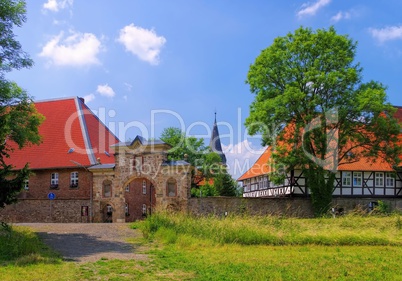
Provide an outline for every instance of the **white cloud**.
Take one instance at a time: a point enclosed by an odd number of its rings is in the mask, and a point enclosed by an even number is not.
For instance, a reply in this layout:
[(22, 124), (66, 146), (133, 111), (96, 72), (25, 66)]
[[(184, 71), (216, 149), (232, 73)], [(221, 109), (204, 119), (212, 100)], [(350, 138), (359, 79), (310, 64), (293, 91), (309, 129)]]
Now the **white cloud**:
[(45, 10), (49, 10), (54, 12), (58, 12), (59, 10), (67, 8), (69, 6), (73, 7), (72, 6), (73, 4), (73, 0), (58, 0), (60, 1), (54, 0), (48, 0), (47, 2), (43, 4), (43, 7)]
[(63, 31), (60, 34), (52, 38), (43, 48), (39, 56), (47, 58), (51, 64), (62, 66), (82, 66), (86, 65), (101, 64), (97, 57), (97, 56), (101, 49), (101, 43), (95, 35), (90, 33), (83, 33), (71, 32), (71, 35), (64, 39), (63, 38)]
[(330, 0), (318, 0), (317, 2), (313, 3), (304, 3), (300, 11), (299, 10), (297, 14), (300, 18), (301, 17), (308, 15), (314, 15), (316, 14), (318, 10), (327, 5), (332, 1)]
[(239, 178), (243, 174), (252, 167), (252, 166), (265, 150), (265, 148), (260, 146), (255, 145), (249, 140), (245, 139), (243, 141), (233, 145), (233, 144), (226, 146), (222, 144), (223, 150), (227, 159), (227, 164), (229, 172), (235, 179)]
[(85, 103), (88, 103), (94, 100), (95, 99), (95, 95), (91, 93), (92, 94), (89, 94), (83, 97), (85, 101)]
[(114, 91), (108, 84), (103, 84), (105, 85), (98, 85), (97, 88), (96, 92), (100, 94), (102, 96), (110, 97), (111, 98), (115, 96), (115, 92)]
[(335, 23), (338, 22), (343, 19), (349, 19), (351, 18), (351, 14), (348, 12), (343, 12), (341, 11), (336, 14), (336, 15), (331, 18), (331, 21)]
[(398, 26), (393, 26), (387, 27), (380, 29), (370, 28), (369, 31), (373, 37), (382, 43), (383, 42), (391, 40), (402, 39), (402, 25)]
[(130, 84), (126, 82), (124, 82), (124, 86), (125, 86), (127, 91), (131, 92), (133, 86)]
[(154, 30), (148, 30), (131, 24), (121, 29), (119, 37), (117, 41), (121, 43), (125, 46), (126, 50), (137, 56), (138, 58), (151, 64), (156, 65), (159, 63), (159, 56), (161, 49), (164, 45), (166, 43), (166, 39), (162, 36), (157, 35)]

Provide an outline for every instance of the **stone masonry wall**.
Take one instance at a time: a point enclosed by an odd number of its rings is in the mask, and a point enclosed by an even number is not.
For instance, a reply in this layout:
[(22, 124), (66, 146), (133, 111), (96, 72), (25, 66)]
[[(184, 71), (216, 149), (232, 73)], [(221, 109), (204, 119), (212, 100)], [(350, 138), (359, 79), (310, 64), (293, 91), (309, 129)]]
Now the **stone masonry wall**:
[(81, 206), (89, 206), (89, 200), (57, 200), (59, 199), (51, 200), (43, 200), (27, 199), (25, 200), (21, 200), (15, 204), (9, 205), (5, 208), (0, 210), (0, 221), (4, 221), (9, 223), (18, 222), (41, 222), (64, 223), (72, 223), (89, 222), (89, 216), (81, 216)]
[[(233, 214), (266, 215), (275, 215), (291, 217), (313, 217), (313, 211), (310, 198), (250, 198), (228, 197), (209, 197), (205, 198), (189, 198), (188, 213), (195, 215), (211, 215), (224, 216), (226, 211), (228, 215)], [(357, 209), (364, 210), (368, 210), (368, 206), (370, 202), (376, 202), (380, 200), (389, 205), (392, 210), (402, 211), (402, 198), (333, 198), (333, 206), (337, 208), (342, 208), (346, 213)]]
[(297, 217), (312, 217), (313, 213), (311, 204), (309, 199), (303, 198), (251, 198), (229, 197), (208, 197), (206, 198), (193, 198), (189, 199), (188, 213), (195, 215), (211, 215), (224, 216), (226, 211), (228, 215), (238, 214), (257, 215), (271, 215)]

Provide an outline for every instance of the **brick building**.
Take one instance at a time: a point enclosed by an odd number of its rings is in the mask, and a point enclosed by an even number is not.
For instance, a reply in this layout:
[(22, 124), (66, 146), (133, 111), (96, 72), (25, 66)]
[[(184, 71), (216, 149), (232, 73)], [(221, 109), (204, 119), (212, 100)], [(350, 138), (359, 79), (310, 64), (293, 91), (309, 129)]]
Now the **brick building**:
[(190, 166), (186, 161), (168, 162), (167, 157), (168, 144), (160, 141), (149, 142), (138, 136), (132, 143), (122, 143), (93, 113), (86, 105), (82, 98), (74, 97), (35, 102), (38, 112), (44, 115), (46, 119), (38, 130), (44, 141), (38, 146), (27, 146), (20, 150), (16, 146), (9, 160), (16, 169), (20, 169), (28, 162), (33, 172), (20, 195), (19, 202), (0, 210), (0, 220), (11, 222), (120, 222), (131, 221), (142, 218), (156, 209), (184, 209), (189, 196), (190, 176)]

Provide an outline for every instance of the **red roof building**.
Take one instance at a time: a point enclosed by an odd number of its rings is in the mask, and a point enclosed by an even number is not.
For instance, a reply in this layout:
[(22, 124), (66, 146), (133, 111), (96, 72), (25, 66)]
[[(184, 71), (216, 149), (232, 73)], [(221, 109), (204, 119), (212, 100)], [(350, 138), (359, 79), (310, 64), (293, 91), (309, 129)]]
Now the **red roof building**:
[[(362, 158), (357, 161), (350, 163), (340, 163), (337, 168), (336, 179), (336, 185), (332, 196), (375, 197), (395, 197), (402, 196), (402, 173), (397, 171), (388, 163), (379, 158), (376, 162), (366, 158)], [(269, 174), (272, 170), (270, 164), (272, 149), (269, 146), (265, 151), (249, 170), (248, 170), (237, 180), (243, 184), (243, 197), (266, 197), (289, 196), (309, 196), (308, 181), (302, 173), (302, 171), (296, 169), (290, 172), (282, 184), (276, 185), (269, 180)], [(397, 111), (394, 116), (402, 123), (402, 107), (396, 107)], [(401, 133), (400, 139), (402, 139)]]
[(32, 145), (19, 149), (13, 143), (14, 150), (11, 154), (8, 162), (12, 164), (17, 169), (21, 168), (28, 162), (31, 169), (74, 168), (78, 165), (86, 167), (94, 165), (99, 161), (104, 164), (114, 163), (114, 158), (110, 146), (119, 142), (118, 138), (111, 132), (87, 106), (82, 98), (74, 97), (35, 102), (35, 106), (38, 112), (45, 116), (45, 120), (40, 126), (39, 131), (43, 142), (39, 145)]
[(190, 192), (192, 166), (184, 161), (167, 161), (167, 151), (172, 147), (160, 140), (147, 140), (138, 135), (133, 142), (121, 142), (88, 107), (82, 98), (74, 97), (35, 102), (36, 110), (46, 118), (39, 128), (39, 132), (42, 137), (42, 143), (38, 145), (29, 145), (20, 149), (11, 141), (7, 144), (14, 148), (7, 162), (19, 170), (28, 163), (32, 173), (25, 183), (24, 189), (19, 195), (19, 201), (0, 210), (0, 221), (19, 222), (131, 222), (151, 214), (154, 208), (176, 210), (185, 209)]

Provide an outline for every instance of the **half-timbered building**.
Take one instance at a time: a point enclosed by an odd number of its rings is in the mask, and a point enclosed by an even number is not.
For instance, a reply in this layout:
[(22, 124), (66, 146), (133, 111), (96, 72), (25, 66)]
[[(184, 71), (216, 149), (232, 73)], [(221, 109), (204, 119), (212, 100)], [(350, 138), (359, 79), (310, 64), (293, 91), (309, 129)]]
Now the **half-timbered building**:
[[(339, 165), (336, 172), (336, 177), (333, 192), (333, 197), (402, 197), (402, 172), (389, 164), (379, 159), (373, 162), (366, 158), (362, 158), (355, 162)], [(269, 174), (272, 170), (271, 148), (268, 146), (264, 152), (249, 170), (244, 173), (238, 180), (243, 185), (243, 197), (267, 197), (290, 196), (309, 196), (308, 180), (301, 170), (295, 169), (289, 172), (282, 184), (276, 185), (269, 179)], [(402, 108), (398, 107), (395, 117), (402, 122)]]

